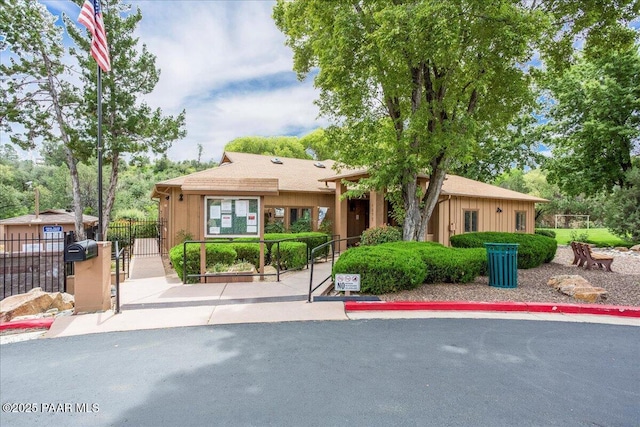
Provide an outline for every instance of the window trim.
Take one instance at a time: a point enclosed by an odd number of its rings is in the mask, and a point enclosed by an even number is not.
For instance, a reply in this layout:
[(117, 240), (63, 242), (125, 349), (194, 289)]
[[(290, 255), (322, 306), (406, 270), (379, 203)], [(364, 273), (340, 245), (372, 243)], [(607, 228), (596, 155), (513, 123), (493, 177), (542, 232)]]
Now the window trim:
[[(477, 209), (463, 209), (463, 233), (476, 232), (480, 231), (479, 230), (479, 210)], [(473, 230), (473, 218), (471, 218), (471, 230), (467, 232), (467, 212), (471, 213), (475, 213), (475, 230)]]
[[(518, 233), (527, 233), (527, 211), (520, 210), (516, 210), (515, 213), (515, 224), (514, 222), (515, 228), (515, 232)], [(522, 227), (524, 228), (518, 229), (518, 218), (519, 214), (523, 216)]]

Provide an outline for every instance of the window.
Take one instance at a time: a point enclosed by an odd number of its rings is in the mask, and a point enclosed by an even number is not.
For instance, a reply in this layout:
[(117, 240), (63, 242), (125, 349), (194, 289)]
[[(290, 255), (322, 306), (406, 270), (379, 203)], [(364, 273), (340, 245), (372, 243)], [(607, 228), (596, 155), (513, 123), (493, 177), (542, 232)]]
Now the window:
[(478, 232), (478, 210), (464, 210), (464, 232)]
[(518, 232), (526, 232), (526, 212), (522, 211), (516, 211), (515, 216), (515, 231)]

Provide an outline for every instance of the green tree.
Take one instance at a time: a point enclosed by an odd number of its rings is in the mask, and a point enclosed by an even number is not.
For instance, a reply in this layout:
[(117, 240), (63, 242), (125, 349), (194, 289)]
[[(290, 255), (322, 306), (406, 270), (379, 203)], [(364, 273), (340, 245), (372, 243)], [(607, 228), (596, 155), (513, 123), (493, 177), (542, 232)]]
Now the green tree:
[(305, 149), (313, 152), (315, 160), (321, 160), (332, 159), (336, 156), (330, 144), (326, 132), (321, 127), (299, 138), (301, 143)]
[(626, 188), (630, 186), (628, 179), (632, 164), (632, 153), (640, 149), (640, 56), (638, 52), (640, 46), (636, 44), (629, 49), (621, 51), (612, 50), (602, 51), (594, 59), (584, 55), (564, 75), (549, 81), (549, 123), (544, 126), (546, 142), (552, 149), (552, 156), (544, 165), (550, 181), (558, 184), (563, 191), (570, 195), (608, 193), (615, 187)]
[(296, 136), (279, 136), (273, 137), (247, 136), (237, 138), (227, 143), (224, 149), (225, 151), (277, 156), (295, 158), (307, 159), (311, 158), (305, 151), (305, 147)]
[[(185, 111), (176, 116), (165, 116), (160, 108), (153, 109), (144, 102), (138, 101), (142, 96), (151, 92), (159, 80), (160, 71), (155, 67), (155, 56), (147, 50), (146, 45), (139, 46), (139, 39), (134, 36), (135, 29), (142, 18), (141, 9), (131, 12), (131, 8), (120, 0), (103, 0), (103, 16), (110, 50), (112, 71), (102, 74), (103, 100), (102, 112), (104, 155), (105, 161), (110, 167), (108, 187), (103, 212), (97, 213), (103, 217), (103, 227), (102, 234), (106, 236), (110, 213), (114, 205), (122, 156), (127, 154), (154, 153), (166, 153), (172, 142), (185, 136)], [(97, 132), (97, 65), (89, 53), (90, 41), (85, 32), (80, 30), (73, 21), (66, 17), (65, 21), (69, 34), (79, 48), (70, 50), (82, 67), (82, 79), (84, 83), (84, 100), (82, 111), (89, 126), (84, 129), (83, 140), (87, 146), (93, 146)]]
[(622, 238), (635, 242), (640, 242), (640, 158), (637, 158), (635, 167), (628, 171), (625, 179), (628, 184), (624, 187), (616, 187), (606, 203), (606, 223), (608, 228), (615, 234)]
[[(278, 0), (273, 13), (276, 24), (286, 35), (286, 42), (294, 51), (294, 69), (301, 79), (317, 67), (316, 85), (321, 91), (318, 103), (321, 113), (333, 121), (329, 138), (335, 145), (340, 161), (353, 166), (369, 168), (371, 177), (363, 182), (373, 188), (400, 188), (404, 207), (403, 239), (422, 240), (448, 170), (473, 161), (474, 148), (481, 136), (498, 133), (534, 100), (529, 73), (525, 65), (538, 50), (547, 67), (558, 70), (570, 57), (575, 36), (585, 34), (595, 40), (603, 34), (600, 30), (620, 19), (636, 18), (638, 4), (632, 0), (618, 0), (614, 6), (597, 1), (579, 2), (564, 0), (554, 2), (461, 0), (457, 1), (405, 0), (379, 1)], [(419, 175), (426, 172), (430, 179), (425, 192), (418, 183)]]
[(15, 0), (4, 4), (0, 11), (0, 33), (5, 35), (9, 48), (10, 61), (0, 63), (0, 74), (7, 83), (0, 85), (0, 129), (11, 133), (10, 138), (13, 143), (25, 149), (33, 149), (40, 140), (42, 144), (62, 147), (62, 156), (70, 174), (74, 205), (76, 234), (81, 238), (85, 235), (82, 223), (82, 206), (80, 200), (80, 184), (77, 171), (77, 164), (81, 154), (86, 156), (88, 152), (78, 137), (79, 117), (76, 112), (79, 100), (76, 88), (67, 81), (69, 70), (63, 63), (64, 49), (62, 41), (62, 28), (55, 23), (57, 19), (48, 12), (45, 6), (35, 1)]

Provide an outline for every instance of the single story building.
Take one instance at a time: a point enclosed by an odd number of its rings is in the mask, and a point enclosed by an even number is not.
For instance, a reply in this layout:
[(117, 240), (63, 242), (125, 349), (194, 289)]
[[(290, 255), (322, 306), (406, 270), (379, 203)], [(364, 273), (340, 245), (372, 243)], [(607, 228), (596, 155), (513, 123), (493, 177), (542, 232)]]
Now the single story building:
[[(63, 250), (63, 239), (66, 232), (75, 231), (75, 218), (74, 213), (61, 209), (53, 209), (31, 214), (0, 220), (0, 253), (37, 252), (45, 251), (50, 252), (58, 252)], [(94, 228), (98, 221), (98, 217), (83, 214), (83, 223), (86, 230)]]
[[(236, 237), (259, 236), (266, 224), (278, 222), (286, 229), (302, 218), (310, 220), (313, 229), (318, 230), (324, 222), (334, 234), (344, 237), (359, 236), (366, 228), (392, 223), (389, 216), (390, 206), (383, 193), (373, 191), (367, 196), (356, 199), (341, 198), (347, 190), (345, 182), (356, 182), (367, 174), (367, 170), (349, 171), (338, 173), (333, 169), (335, 162), (331, 160), (319, 161), (230, 152), (225, 152), (218, 167), (160, 182), (154, 185), (152, 198), (159, 200), (159, 217), (166, 220), (166, 231), (168, 249), (180, 243), (185, 237), (196, 240), (218, 237)], [(535, 226), (535, 204), (547, 200), (454, 175), (446, 175), (439, 201), (428, 226), (426, 239), (450, 246), (450, 236), (471, 231), (495, 231), (533, 233)], [(428, 177), (420, 177), (421, 183), (425, 188)]]

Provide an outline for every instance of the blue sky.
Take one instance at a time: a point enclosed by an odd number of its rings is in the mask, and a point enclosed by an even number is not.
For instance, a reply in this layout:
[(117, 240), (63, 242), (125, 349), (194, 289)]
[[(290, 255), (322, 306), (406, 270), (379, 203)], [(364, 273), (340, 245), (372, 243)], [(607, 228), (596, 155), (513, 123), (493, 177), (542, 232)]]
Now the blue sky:
[[(186, 109), (187, 137), (174, 143), (168, 154), (172, 160), (197, 159), (198, 143), (203, 146), (202, 160), (219, 160), (225, 144), (236, 137), (254, 135), (303, 135), (327, 123), (318, 117), (318, 110), (313, 102), (319, 92), (313, 88), (312, 76), (300, 83), (292, 69), (292, 52), (284, 43), (285, 37), (276, 27), (271, 16), (274, 1), (262, 0), (213, 0), (153, 0), (135, 1), (128, 2), (142, 11), (143, 18), (137, 31), (141, 44), (145, 43), (149, 51), (156, 55), (156, 66), (161, 69), (160, 81), (153, 92), (144, 98), (149, 105), (160, 108), (167, 114), (176, 114)], [(80, 8), (69, 0), (40, 0), (54, 15), (64, 12), (75, 20)]]

